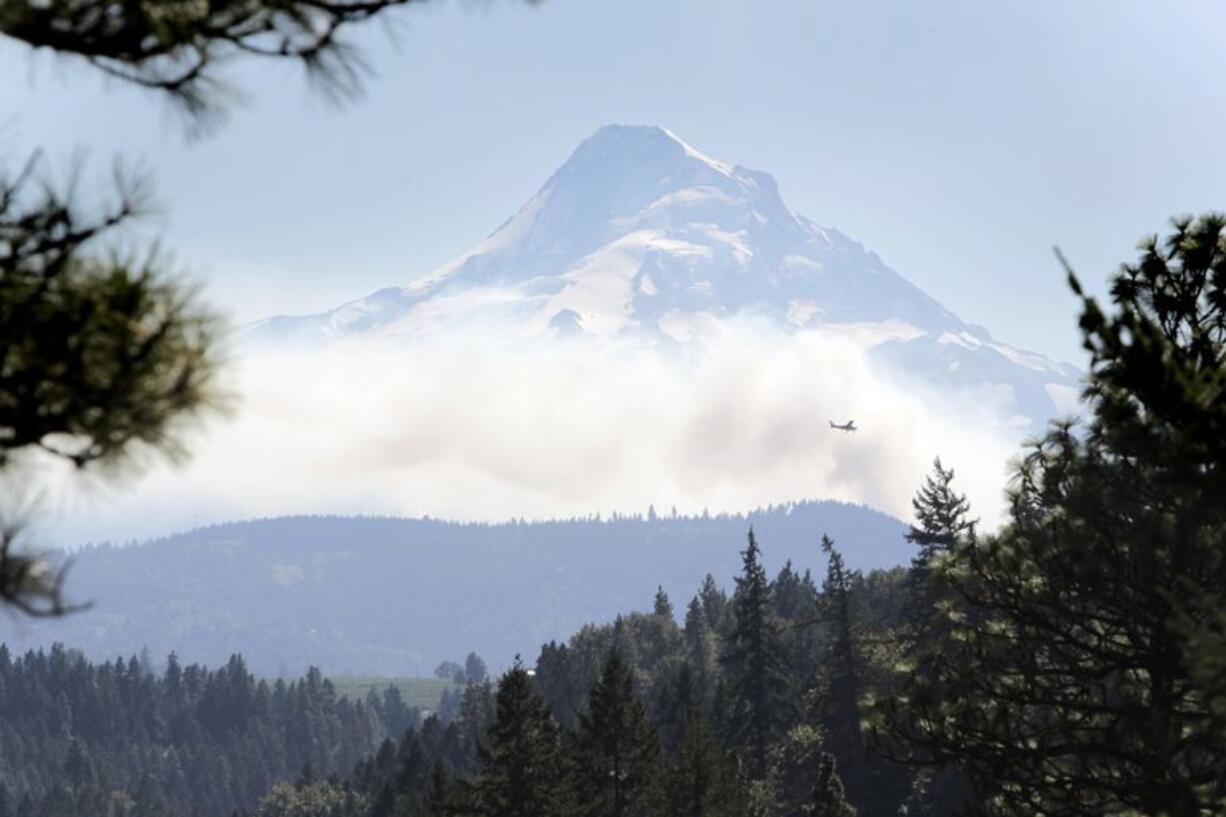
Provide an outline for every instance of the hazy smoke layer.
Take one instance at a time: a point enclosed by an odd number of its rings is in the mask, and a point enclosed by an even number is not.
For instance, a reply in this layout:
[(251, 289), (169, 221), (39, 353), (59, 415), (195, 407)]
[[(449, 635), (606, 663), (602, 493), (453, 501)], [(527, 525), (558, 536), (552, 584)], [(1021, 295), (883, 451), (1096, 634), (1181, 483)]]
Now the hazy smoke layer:
[[(785, 335), (737, 324), (683, 351), (663, 351), (637, 342), (593, 344), (581, 341), (513, 344), (466, 334), (410, 343), (342, 343), (324, 349), (245, 352), (232, 372), (239, 400), (232, 418), (214, 423), (194, 442), (195, 458), (181, 469), (159, 466), (114, 490), (83, 490), (77, 481), (57, 485), (49, 503), (59, 518), (54, 538), (64, 542), (145, 537), (221, 520), (293, 513), (385, 513), (471, 519), (533, 518), (676, 508), (682, 512), (741, 510), (790, 499), (831, 498), (860, 502), (908, 518), (910, 499), (937, 455), (957, 469), (960, 484), (988, 524), (998, 520), (1007, 459), (1015, 452), (1015, 439), (1000, 423), (990, 393), (943, 395), (881, 371), (849, 340), (815, 331)], [(828, 422), (854, 418), (861, 430), (852, 435), (830, 429)]]

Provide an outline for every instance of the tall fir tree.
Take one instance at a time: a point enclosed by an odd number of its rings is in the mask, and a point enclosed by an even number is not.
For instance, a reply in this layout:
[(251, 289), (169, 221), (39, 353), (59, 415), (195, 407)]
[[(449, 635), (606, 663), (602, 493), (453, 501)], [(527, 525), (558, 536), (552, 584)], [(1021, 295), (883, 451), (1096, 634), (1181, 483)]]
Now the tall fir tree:
[(430, 781), (423, 811), (423, 817), (448, 817), (455, 812), (452, 802), (452, 796), (453, 782), (444, 763), (440, 760), (436, 760), (431, 771)]
[[(942, 655), (957, 647), (950, 643), (951, 634), (942, 606), (957, 602), (954, 589), (942, 580), (942, 573), (932, 568), (940, 559), (949, 558), (959, 543), (975, 538), (977, 522), (971, 517), (969, 501), (953, 487), (955, 473), (937, 458), (930, 473), (912, 501), (914, 520), (905, 538), (917, 548), (906, 576), (904, 601), (899, 629), (902, 641), (902, 661), (905, 666), (943, 661)], [(964, 804), (972, 799), (969, 782), (964, 774), (952, 767), (922, 769), (908, 794), (910, 813), (917, 814), (938, 804)]]
[(855, 817), (856, 811), (845, 798), (843, 785), (837, 771), (837, 762), (834, 756), (829, 753), (823, 753), (820, 759), (819, 770), (813, 790), (812, 799), (804, 811), (804, 817)]
[(519, 660), (500, 680), (496, 700), (496, 717), (480, 750), (481, 770), (472, 787), (471, 811), (482, 817), (570, 817), (573, 813), (567, 790), (568, 763), (562, 750), (560, 729), (550, 714), (547, 706), (534, 689), (532, 678)]
[(726, 595), (709, 572), (704, 579), (698, 595), (710, 630), (714, 632), (721, 631), (728, 602)]
[(466, 680), (471, 683), (480, 684), (484, 683), (487, 679), (488, 675), (488, 670), (486, 664), (483, 659), (474, 652), (470, 652), (466, 657), (464, 669), (465, 669)]
[(671, 621), (675, 621), (675, 613), (671, 602), (668, 596), (665, 592), (662, 586), (658, 586), (653, 605), (653, 614)]
[(671, 759), (665, 771), (661, 796), (662, 813), (671, 817), (737, 817), (744, 813), (740, 778), (734, 760), (720, 747), (702, 701), (691, 681), (692, 675), (684, 664), (675, 683), (672, 727), (676, 733)]
[(823, 668), (822, 699), (822, 719), (828, 747), (843, 768), (853, 770), (848, 781), (857, 796), (863, 796), (864, 769), (867, 759), (861, 725), (861, 698), (866, 688), (862, 674), (860, 650), (853, 612), (853, 593), (860, 574), (847, 568), (843, 556), (831, 538), (823, 534), (820, 546), (827, 559), (827, 569), (819, 601), (819, 616), (829, 633), (829, 644)]
[(586, 712), (581, 715), (575, 741), (574, 763), (579, 791), (579, 813), (593, 817), (641, 817), (649, 812), (653, 799), (659, 746), (655, 730), (649, 725), (642, 705), (635, 697), (629, 672), (615, 649), (608, 654), (599, 678), (590, 693)]
[(820, 595), (808, 569), (802, 574), (794, 570), (790, 559), (780, 571), (772, 584), (772, 597), (775, 614), (780, 622), (789, 671), (790, 693), (792, 699), (797, 700), (812, 686), (821, 658), (820, 631), (814, 624), (813, 611)]
[(496, 704), (492, 684), (487, 680), (480, 683), (471, 682), (466, 685), (461, 697), (456, 721), (465, 764), (463, 771), (470, 773), (477, 769), (467, 767), (469, 763), (475, 764), (482, 739), (496, 718)]
[(697, 687), (699, 696), (704, 698), (712, 692), (714, 674), (716, 670), (717, 647), (715, 634), (709, 626), (700, 599), (696, 596), (691, 601), (687, 609), (684, 626), (684, 636), (686, 648), (685, 660), (687, 672), (692, 673), (692, 682)]
[(736, 578), (736, 591), (730, 605), (731, 622), (723, 647), (723, 661), (727, 686), (724, 691), (725, 723), (730, 742), (742, 756), (752, 779), (761, 780), (767, 776), (770, 748), (785, 727), (788, 709), (788, 684), (780, 632), (773, 611), (770, 585), (760, 559), (762, 555), (751, 528), (746, 549), (742, 553), (742, 574)]
[(913, 651), (927, 648), (927, 642), (938, 635), (931, 630), (936, 624), (934, 614), (941, 597), (949, 595), (950, 589), (941, 587), (931, 568), (936, 560), (951, 553), (958, 542), (975, 535), (976, 521), (970, 518), (969, 500), (953, 488), (954, 470), (944, 467), (938, 457), (930, 473), (912, 501), (914, 519), (905, 538), (917, 548), (907, 578), (907, 591), (903, 613), (903, 635), (908, 650)]
[(917, 547), (917, 552), (912, 561), (912, 569), (924, 572), (938, 555), (950, 553), (960, 538), (973, 534), (977, 522), (969, 518), (969, 504), (965, 496), (957, 492), (953, 487), (954, 471), (944, 466), (938, 457), (933, 464), (933, 469), (911, 502), (915, 519), (905, 538)]

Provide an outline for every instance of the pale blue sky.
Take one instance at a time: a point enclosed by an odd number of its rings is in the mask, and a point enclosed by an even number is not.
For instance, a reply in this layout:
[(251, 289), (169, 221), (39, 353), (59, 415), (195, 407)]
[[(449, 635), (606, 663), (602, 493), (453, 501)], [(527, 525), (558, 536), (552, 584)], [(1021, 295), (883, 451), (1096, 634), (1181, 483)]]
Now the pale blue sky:
[(1049, 248), (1058, 243), (1096, 287), (1144, 234), (1161, 229), (1172, 214), (1226, 208), (1226, 9), (1221, 2), (1044, 2), (744, 0), (551, 0), (532, 8), (507, 1), (440, 2), (399, 13), (394, 27), (364, 33), (376, 72), (363, 99), (338, 111), (307, 89), (296, 69), (244, 62), (234, 73), (251, 97), (214, 136), (195, 143), (156, 97), (103, 80), (90, 70), (0, 41), (0, 158), (12, 164), (37, 145), (61, 161), (85, 147), (99, 172), (116, 155), (152, 170), (165, 211), (150, 227), (221, 304), (248, 320), (273, 311), (318, 311), (381, 286), (409, 281), (468, 248), (511, 214), (587, 134), (609, 122), (660, 124), (713, 156), (774, 174), (791, 208), (855, 237), (967, 320), (985, 325), (1005, 341), (1080, 363), (1073, 305)]

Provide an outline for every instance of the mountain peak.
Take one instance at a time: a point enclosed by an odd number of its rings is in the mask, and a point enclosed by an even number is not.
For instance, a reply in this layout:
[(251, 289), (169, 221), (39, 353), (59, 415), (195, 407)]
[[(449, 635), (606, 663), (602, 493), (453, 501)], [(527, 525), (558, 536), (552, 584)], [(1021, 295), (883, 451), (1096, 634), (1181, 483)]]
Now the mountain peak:
[[(760, 197), (763, 192), (778, 197), (772, 180), (764, 184), (758, 176), (702, 153), (662, 127), (652, 126), (607, 125), (583, 141), (524, 209), (533, 208), (535, 221), (553, 225), (549, 230), (555, 237), (563, 230), (571, 241), (570, 247), (594, 249), (593, 241), (603, 240), (600, 227), (611, 222), (633, 218), (666, 196), (686, 190), (701, 190), (721, 196), (726, 200), (743, 200)], [(782, 215), (786, 209), (777, 199), (766, 206)]]
[[(793, 213), (785, 204), (771, 175), (711, 158), (663, 127), (613, 124), (602, 127), (582, 142), (523, 207), (471, 251), (405, 287), (388, 289), (307, 321), (333, 337), (378, 332), (412, 335), (434, 330), (439, 314), (474, 302), (511, 311), (517, 322), (527, 314), (527, 334), (555, 331), (559, 325), (604, 335), (643, 331), (678, 340), (665, 324), (726, 318), (748, 310), (793, 327), (830, 323), (901, 321), (925, 331), (962, 331), (962, 322), (853, 241)], [(269, 328), (290, 324), (276, 320)]]
[(726, 176), (732, 176), (733, 166), (717, 160), (697, 150), (669, 130), (658, 126), (610, 124), (600, 128), (581, 143), (567, 163), (626, 165), (640, 166), (645, 163), (653, 165), (691, 161)]
[(267, 338), (307, 333), (327, 339), (360, 336), (420, 337), (453, 326), (495, 327), (513, 337), (551, 339), (564, 335), (645, 338), (649, 343), (687, 345), (739, 314), (770, 322), (786, 332), (814, 329), (845, 333), (899, 370), (945, 384), (1001, 385), (1019, 425), (1035, 428), (1056, 412), (1052, 388), (1073, 391), (1077, 373), (1046, 360), (1005, 346), (970, 326), (886, 265), (877, 255), (834, 229), (825, 229), (787, 208), (771, 175), (710, 158), (660, 126), (607, 125), (587, 138), (519, 211), (467, 254), (404, 287), (392, 287), (315, 317), (267, 320), (258, 331)]

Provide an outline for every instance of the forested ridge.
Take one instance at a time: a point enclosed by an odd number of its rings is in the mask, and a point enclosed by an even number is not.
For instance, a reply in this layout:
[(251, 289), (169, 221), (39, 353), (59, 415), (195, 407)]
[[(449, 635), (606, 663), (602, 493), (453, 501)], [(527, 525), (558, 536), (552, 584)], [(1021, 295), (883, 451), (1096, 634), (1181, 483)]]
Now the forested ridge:
[(65, 591), (69, 601), (94, 603), (90, 614), (29, 623), (9, 639), (24, 636), (21, 649), (61, 642), (81, 648), (94, 661), (149, 648), (158, 657), (175, 650), (184, 660), (216, 665), (241, 652), (258, 675), (288, 676), (315, 665), (329, 675), (426, 676), (444, 659), (471, 650), (504, 668), (516, 653), (530, 654), (543, 642), (566, 637), (588, 622), (607, 620), (640, 604), (644, 585), (661, 585), (675, 595), (688, 594), (707, 572), (727, 583), (738, 570), (735, 543), (751, 524), (772, 546), (766, 556), (773, 571), (791, 556), (797, 563), (819, 564), (812, 542), (816, 530), (836, 537), (853, 566), (867, 569), (900, 564), (910, 557), (902, 521), (875, 510), (838, 502), (794, 502), (742, 514), (682, 514), (661, 506), (644, 514), (482, 524), (426, 519), (359, 517), (287, 517), (211, 526), (139, 545), (99, 545), (74, 551)]

